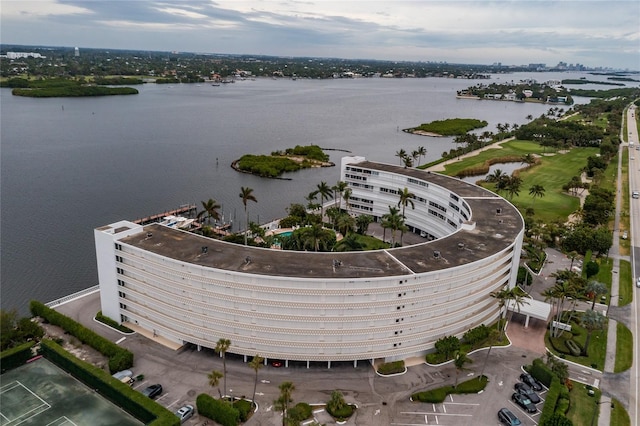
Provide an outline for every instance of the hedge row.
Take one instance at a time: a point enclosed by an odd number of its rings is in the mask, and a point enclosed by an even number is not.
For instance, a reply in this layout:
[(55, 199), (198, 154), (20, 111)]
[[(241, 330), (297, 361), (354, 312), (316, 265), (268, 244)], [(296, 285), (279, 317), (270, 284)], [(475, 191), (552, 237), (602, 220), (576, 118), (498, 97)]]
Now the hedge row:
[(545, 364), (542, 359), (538, 358), (533, 360), (533, 364), (525, 368), (532, 376), (538, 380), (545, 386), (549, 388), (555, 375)]
[(378, 373), (382, 375), (387, 375), (401, 373), (405, 371), (405, 364), (403, 360), (391, 362), (381, 364), (378, 368)]
[(9, 370), (16, 368), (26, 363), (26, 361), (33, 357), (31, 348), (35, 345), (36, 341), (30, 341), (9, 349), (2, 352), (0, 352), (0, 364), (2, 373)]
[(175, 414), (110, 375), (103, 370), (81, 360), (70, 354), (52, 340), (44, 339), (40, 342), (43, 355), (52, 362), (75, 377), (89, 387), (95, 390), (109, 400), (149, 426), (178, 426), (179, 420)]
[(223, 426), (237, 426), (240, 418), (239, 411), (226, 401), (213, 398), (207, 394), (199, 394), (196, 400), (197, 411), (201, 415), (211, 419)]
[(99, 311), (96, 315), (95, 319), (115, 329), (124, 333), (130, 333), (128, 334), (135, 333), (130, 329), (120, 324), (114, 320), (102, 314), (102, 311)]
[(82, 325), (70, 318), (56, 311), (37, 301), (30, 301), (30, 308), (32, 315), (41, 317), (48, 322), (62, 328), (68, 333), (79, 339), (82, 343), (90, 346), (109, 358), (109, 368), (111, 373), (131, 368), (133, 365), (133, 353), (119, 346)]
[(412, 395), (412, 400), (417, 401), (431, 403), (440, 403), (444, 401), (449, 394), (461, 394), (478, 393), (486, 387), (488, 380), (487, 376), (483, 376), (479, 379), (475, 378), (461, 383), (455, 388), (451, 385), (427, 391), (416, 393)]
[(556, 406), (563, 389), (566, 389), (557, 377), (554, 376), (549, 387), (545, 400), (543, 409), (540, 418), (539, 425), (543, 425), (547, 421), (553, 416), (556, 410)]

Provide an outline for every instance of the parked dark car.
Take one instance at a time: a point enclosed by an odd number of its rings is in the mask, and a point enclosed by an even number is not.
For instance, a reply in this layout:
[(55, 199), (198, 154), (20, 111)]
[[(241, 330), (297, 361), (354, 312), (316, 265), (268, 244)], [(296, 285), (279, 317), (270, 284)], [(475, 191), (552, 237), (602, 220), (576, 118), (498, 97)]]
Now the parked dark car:
[(161, 384), (155, 384), (150, 386), (149, 386), (142, 391), (142, 394), (152, 399), (154, 399), (161, 394), (163, 390)]
[(521, 421), (508, 409), (506, 408), (501, 408), (498, 413), (498, 418), (500, 422), (504, 425), (509, 426), (516, 426), (521, 425)]
[(534, 391), (539, 392), (543, 390), (543, 387), (541, 383), (530, 374), (526, 373), (524, 373), (520, 375), (520, 380), (525, 383), (529, 385)]
[(533, 413), (537, 412), (537, 409), (535, 405), (524, 395), (519, 393), (513, 393), (512, 396), (512, 400), (522, 408), (528, 412)]
[(531, 400), (532, 403), (536, 404), (540, 402), (541, 401), (540, 397), (536, 394), (530, 386), (525, 383), (521, 382), (519, 382), (515, 384), (514, 388), (516, 392), (526, 396), (527, 398)]

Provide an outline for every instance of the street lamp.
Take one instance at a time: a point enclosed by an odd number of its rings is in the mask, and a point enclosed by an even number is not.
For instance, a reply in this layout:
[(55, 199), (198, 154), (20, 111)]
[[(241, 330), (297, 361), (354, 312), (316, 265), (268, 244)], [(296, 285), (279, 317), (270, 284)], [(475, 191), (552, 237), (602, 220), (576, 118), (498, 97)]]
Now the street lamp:
[[(608, 403), (608, 401), (596, 401), (595, 404), (595, 409), (592, 417), (591, 426), (593, 426), (596, 418), (596, 415), (598, 411), (598, 406), (605, 403)], [(613, 410), (614, 406), (613, 402), (611, 402), (611, 403), (611, 407)]]

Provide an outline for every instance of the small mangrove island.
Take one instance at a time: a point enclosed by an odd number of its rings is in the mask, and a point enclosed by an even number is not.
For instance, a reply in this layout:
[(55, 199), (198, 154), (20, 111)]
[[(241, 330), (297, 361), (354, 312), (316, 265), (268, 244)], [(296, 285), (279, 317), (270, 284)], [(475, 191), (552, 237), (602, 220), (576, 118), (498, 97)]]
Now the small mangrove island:
[(429, 123), (424, 123), (417, 127), (406, 129), (404, 129), (405, 132), (414, 134), (437, 137), (442, 136), (458, 136), (463, 135), (472, 130), (485, 127), (488, 125), (487, 121), (474, 119), (462, 118), (456, 118), (454, 119), (437, 120)]
[(325, 154), (320, 146), (314, 145), (302, 146), (298, 145), (293, 148), (289, 148), (284, 151), (275, 151), (268, 155), (256, 155), (246, 154), (231, 164), (234, 169), (242, 172), (249, 173), (263, 177), (276, 178), (287, 172), (291, 172), (306, 168), (319, 167), (330, 167), (335, 165), (329, 161), (329, 155)]
[[(48, 97), (74, 97), (95, 96), (126, 95), (139, 94), (138, 90), (130, 87), (107, 87), (88, 82), (82, 79), (78, 80), (59, 78), (30, 80), (22, 78), (12, 78), (5, 81), (0, 82), (0, 87), (8, 87), (13, 88), (12, 94), (16, 96), (35, 97), (41, 98)], [(106, 84), (117, 84), (110, 81)]]

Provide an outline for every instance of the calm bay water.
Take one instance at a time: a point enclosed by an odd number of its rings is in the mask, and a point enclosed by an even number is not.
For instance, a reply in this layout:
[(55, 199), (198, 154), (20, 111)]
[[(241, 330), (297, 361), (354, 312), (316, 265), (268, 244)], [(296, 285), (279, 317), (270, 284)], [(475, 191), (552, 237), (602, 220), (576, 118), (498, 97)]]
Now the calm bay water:
[[(266, 154), (300, 144), (347, 150), (377, 162), (398, 163), (395, 152), (425, 146), (429, 154), (422, 162), (434, 160), (453, 147), (452, 138), (431, 138), (404, 134), (401, 129), (438, 119), (461, 117), (487, 120), (493, 132), (497, 123), (526, 123), (526, 115), (540, 116), (550, 106), (455, 99), (455, 92), (479, 81), (428, 78), (424, 79), (288, 80), (255, 79), (214, 87), (209, 84), (168, 86), (150, 84), (142, 86), (138, 96), (67, 99), (31, 99), (12, 96), (9, 89), (0, 89), (1, 128), (1, 307), (27, 314), (29, 300), (49, 301), (97, 284), (92, 229), (118, 220), (133, 219), (213, 198), (222, 204), (226, 221), (243, 222), (244, 212), (239, 195), (241, 186), (252, 187), (259, 203), (249, 203), (251, 220), (264, 222), (287, 215), (285, 209), (292, 202), (304, 203), (304, 198), (322, 180), (333, 186), (340, 176), (338, 167), (303, 171), (289, 175), (292, 181), (263, 179), (231, 170), (230, 163), (245, 153)], [(508, 81), (531, 77), (542, 81), (554, 78), (577, 78), (575, 74), (518, 74), (495, 77), (492, 81)], [(345, 153), (328, 151), (336, 165)]]

